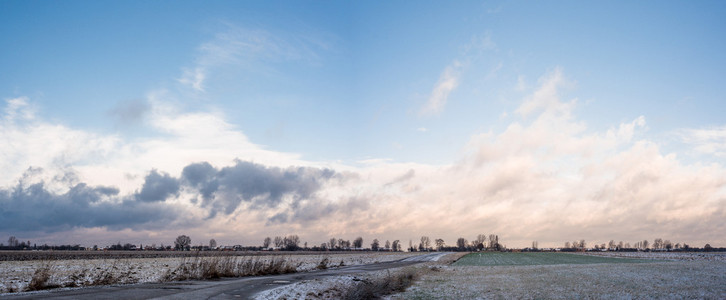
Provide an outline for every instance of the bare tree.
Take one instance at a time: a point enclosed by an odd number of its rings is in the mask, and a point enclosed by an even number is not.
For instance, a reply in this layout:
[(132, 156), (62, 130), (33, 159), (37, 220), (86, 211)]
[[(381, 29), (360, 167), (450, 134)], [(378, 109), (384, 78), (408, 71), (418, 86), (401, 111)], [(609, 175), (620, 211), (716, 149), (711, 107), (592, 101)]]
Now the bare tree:
[(572, 247), (571, 246), (570, 242), (566, 242), (564, 246), (564, 248), (568, 249)]
[(210, 249), (215, 249), (217, 247), (217, 243), (215, 239), (210, 239), (209, 244)]
[(17, 247), (19, 244), (18, 239), (14, 236), (10, 236), (8, 240), (8, 246), (11, 247)]
[(422, 236), (421, 238), (421, 242), (420, 247), (422, 250), (429, 249), (430, 245), (430, 238), (427, 236)]
[(277, 235), (274, 239), (274, 244), (277, 249), (282, 248), (284, 245), (284, 241), (282, 237), (278, 236)]
[(538, 243), (537, 241), (533, 241), (532, 244), (532, 248), (533, 250), (537, 250), (538, 248)]
[(402, 250), (400, 245), (400, 241), (398, 240), (394, 240), (392, 244), (392, 250), (395, 252)]
[(379, 241), (376, 239), (375, 238), (371, 244), (371, 248), (373, 251), (377, 251), (379, 247)]
[(660, 238), (656, 238), (653, 243), (653, 249), (662, 249), (664, 245), (663, 244), (663, 240)]
[(610, 240), (610, 242), (608, 243), (608, 247), (609, 249), (613, 249), (617, 246), (616, 245), (614, 240)]
[(489, 237), (489, 244), (487, 248), (491, 249), (495, 249), (499, 250), (501, 249), (501, 245), (499, 244), (499, 240), (498, 235), (492, 234), (490, 234)]
[(188, 250), (191, 243), (191, 238), (185, 235), (179, 235), (174, 242), (175, 246), (175, 249), (180, 250)]
[(445, 243), (443, 239), (440, 238), (435, 240), (435, 243), (437, 251), (442, 251), (440, 250), (444, 247)]
[(486, 242), (487, 238), (485, 234), (478, 234), (474, 242), (475, 245), (473, 246), (479, 246), (477, 245), (482, 244), (485, 248), (486, 246)]
[(457, 248), (460, 250), (464, 250), (466, 248), (467, 244), (467, 240), (464, 238), (462, 237), (457, 239)]
[(649, 243), (647, 240), (644, 240), (642, 243), (643, 250), (644, 249), (648, 249)]
[(673, 248), (673, 245), (670, 240), (666, 240), (662, 243), (664, 244), (664, 248), (669, 251)]
[(386, 240), (385, 245), (385, 249), (387, 250), (391, 249), (391, 247), (390, 249), (391, 245), (389, 241), (390, 240)]
[(269, 248), (270, 245), (272, 241), (270, 237), (266, 237), (263, 241), (263, 245), (262, 245), (265, 249)]
[(293, 251), (298, 250), (300, 241), (299, 237), (296, 235), (287, 235), (283, 240), (283, 245), (286, 250)]
[(363, 238), (361, 237), (357, 237), (354, 241), (353, 243), (354, 247), (359, 249), (362, 248), (363, 242)]
[(336, 238), (331, 238), (329, 241), (329, 248), (331, 249), (335, 249), (337, 244), (337, 242)]

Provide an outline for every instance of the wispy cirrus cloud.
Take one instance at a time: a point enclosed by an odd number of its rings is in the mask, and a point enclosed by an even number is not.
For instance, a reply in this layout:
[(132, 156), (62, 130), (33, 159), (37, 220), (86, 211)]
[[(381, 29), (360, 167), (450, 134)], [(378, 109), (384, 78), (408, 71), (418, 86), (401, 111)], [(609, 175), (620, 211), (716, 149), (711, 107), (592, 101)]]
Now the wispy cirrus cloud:
[(726, 126), (718, 127), (695, 129), (687, 129), (679, 130), (676, 134), (680, 137), (682, 141), (693, 146), (695, 150), (701, 153), (711, 155), (718, 157), (726, 157)]
[(178, 79), (178, 82), (182, 84), (190, 87), (194, 90), (198, 92), (205, 92), (204, 86), (204, 82), (206, 78), (206, 74), (208, 67), (203, 67), (199, 66), (193, 69), (184, 69), (183, 72), (182, 77)]
[(516, 112), (524, 117), (542, 111), (548, 113), (564, 113), (569, 114), (572, 108), (575, 104), (577, 100), (572, 100), (568, 102), (561, 101), (560, 96), (562, 89), (571, 87), (574, 83), (566, 79), (563, 74), (562, 68), (557, 67), (547, 75), (539, 79), (539, 88), (534, 93), (527, 97), (521, 105), (517, 108)]
[(176, 80), (183, 85), (189, 87), (197, 92), (205, 92), (206, 82), (213, 70), (226, 66), (242, 66), (249, 70), (263, 70), (271, 64), (282, 62), (301, 61), (313, 62), (319, 59), (318, 51), (323, 51), (329, 48), (329, 44), (311, 34), (300, 32), (295, 34), (276, 32), (260, 29), (242, 27), (232, 24), (224, 23), (225, 30), (219, 33), (211, 40), (198, 47), (198, 55), (194, 67), (184, 68), (181, 77)]
[[(461, 48), (461, 54), (448, 65), (442, 71), (427, 100), (419, 110), (419, 116), (433, 116), (438, 115), (443, 112), (449, 100), (450, 95), (459, 87), (463, 70), (473, 58), (480, 55), (485, 51), (496, 50), (496, 44), (492, 39), (492, 33), (488, 31), (481, 35), (476, 35), (471, 37), (470, 41)], [(490, 79), (496, 77), (497, 72), (503, 67), (503, 63), (500, 62), (492, 68), (486, 79)]]
[(447, 66), (441, 74), (428, 99), (428, 100), (421, 109), (419, 113), (420, 115), (425, 116), (436, 115), (442, 112), (448, 101), (450, 93), (454, 91), (458, 86), (462, 63), (456, 60)]

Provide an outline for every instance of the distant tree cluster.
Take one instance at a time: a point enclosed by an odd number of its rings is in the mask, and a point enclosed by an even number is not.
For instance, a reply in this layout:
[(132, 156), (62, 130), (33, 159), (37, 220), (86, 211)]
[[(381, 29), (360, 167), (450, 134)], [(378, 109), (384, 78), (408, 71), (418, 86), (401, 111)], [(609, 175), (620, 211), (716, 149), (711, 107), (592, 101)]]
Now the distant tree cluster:
[(10, 236), (8, 239), (8, 244), (6, 245), (0, 243), (0, 249), (9, 250), (18, 250), (31, 249), (35, 246), (33, 244), (32, 247), (30, 241), (22, 241), (18, 240), (15, 236)]
[(611, 240), (607, 243), (595, 244), (591, 248), (587, 248), (587, 245), (584, 240), (569, 242), (565, 242), (564, 247), (557, 249), (561, 251), (619, 251), (623, 252), (646, 251), (658, 251), (662, 252), (673, 251), (720, 251), (725, 248), (714, 248), (707, 244), (702, 248), (693, 248), (685, 243), (674, 243), (669, 240), (660, 238), (655, 238), (652, 243), (647, 240), (638, 241), (632, 244), (627, 242)]
[(275, 249), (279, 250), (294, 251), (301, 249), (300, 244), (300, 240), (299, 236), (292, 234), (294, 235), (288, 235), (283, 237), (281, 236), (276, 236), (273, 241), (270, 237), (266, 237), (263, 241), (262, 249), (267, 249), (271, 248), (271, 246)]
[(482, 250), (499, 251), (504, 250), (504, 246), (500, 244), (498, 235), (492, 234), (488, 237), (484, 234), (479, 234), (470, 242), (465, 238), (461, 237), (457, 239), (456, 244), (449, 247), (443, 239), (439, 238), (435, 239), (432, 246), (431, 239), (427, 236), (422, 236), (417, 247), (416, 247), (409, 241), (409, 251), (484, 251)]

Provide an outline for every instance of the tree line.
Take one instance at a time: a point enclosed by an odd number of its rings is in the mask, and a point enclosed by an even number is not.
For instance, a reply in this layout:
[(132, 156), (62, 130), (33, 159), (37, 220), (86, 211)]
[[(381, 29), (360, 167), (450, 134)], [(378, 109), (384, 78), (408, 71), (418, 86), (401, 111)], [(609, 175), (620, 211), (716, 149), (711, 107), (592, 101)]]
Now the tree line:
[[(556, 248), (556, 250), (563, 251), (621, 251), (625, 252), (632, 251), (726, 251), (726, 248), (714, 248), (709, 243), (705, 244), (703, 248), (692, 247), (685, 243), (674, 243), (669, 240), (664, 240), (661, 238), (655, 238), (651, 244), (647, 239), (642, 241), (638, 241), (632, 244), (626, 242), (620, 241), (616, 243), (613, 239), (606, 243), (599, 244), (595, 243), (590, 248), (584, 239), (565, 242), (563, 248)], [(538, 242), (533, 240), (532, 246), (524, 249), (526, 251), (550, 250), (552, 249), (542, 249), (538, 247)]]
[[(408, 251), (412, 252), (421, 251), (504, 251), (508, 249), (500, 243), (499, 235), (493, 234), (479, 234), (470, 241), (462, 237), (458, 238), (454, 244), (448, 244), (441, 238), (432, 239), (428, 236), (421, 236), (418, 241), (409, 240), (408, 248), (404, 248), (400, 240), (382, 242), (375, 238), (366, 246), (362, 237), (358, 237), (352, 240), (332, 237), (319, 245), (308, 246), (308, 242), (302, 242), (298, 235), (292, 234), (283, 236), (267, 237), (263, 239), (261, 246), (218, 246), (215, 239), (210, 239), (208, 243), (194, 246), (190, 237), (186, 235), (180, 235), (169, 245), (160, 244), (157, 248), (156, 244), (138, 246), (128, 243), (123, 244), (119, 243), (101, 248), (95, 245), (91, 249), (77, 245), (45, 245), (38, 246), (28, 241), (21, 241), (14, 236), (8, 238), (7, 245), (0, 243), (0, 250), (158, 250), (197, 251), (220, 250), (239, 251), (243, 250), (252, 251), (274, 250), (281, 251), (357, 251), (361, 250), (372, 251)], [(714, 248), (708, 243), (702, 248), (692, 247), (685, 243), (674, 243), (667, 239), (655, 238), (651, 244), (648, 240), (638, 241), (632, 244), (622, 241), (616, 242), (612, 239), (607, 243), (595, 244), (590, 248), (584, 239), (564, 242), (564, 247), (553, 249), (544, 249), (540, 248), (537, 241), (533, 241), (531, 246), (520, 250), (527, 251), (556, 250), (561, 251), (707, 251), (726, 251), (726, 248)]]

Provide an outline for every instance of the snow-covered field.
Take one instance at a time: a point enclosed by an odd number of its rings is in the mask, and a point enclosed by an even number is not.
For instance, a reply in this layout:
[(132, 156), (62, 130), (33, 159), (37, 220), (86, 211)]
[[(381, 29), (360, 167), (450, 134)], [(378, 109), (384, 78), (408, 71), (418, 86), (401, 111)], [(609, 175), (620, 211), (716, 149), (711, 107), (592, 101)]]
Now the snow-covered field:
[[(50, 284), (65, 287), (88, 286), (109, 281), (120, 284), (151, 282), (159, 282), (168, 271), (176, 269), (183, 261), (187, 261), (191, 258), (169, 257), (150, 258), (96, 259), (46, 260), (14, 261), (0, 261), (0, 293), (4, 293), (25, 290), (29, 283), (35, 271), (44, 267), (49, 267), (51, 271)], [(315, 269), (322, 260), (327, 258), (331, 267), (342, 265), (354, 265), (396, 260), (408, 257), (416, 254), (383, 252), (350, 252), (352, 253), (310, 254), (281, 255), (287, 260), (297, 267), (298, 273)], [(255, 259), (270, 259), (274, 255), (256, 255), (252, 256), (237, 256), (238, 260)], [(199, 259), (212, 259), (209, 257), (203, 257)]]
[(636, 258), (643, 259), (679, 260), (685, 260), (689, 261), (696, 260), (721, 261), (726, 261), (726, 253), (720, 252), (587, 252), (587, 255), (591, 255), (611, 257)]
[(490, 298), (519, 299), (545, 298), (550, 299), (603, 298), (628, 299), (638, 298), (659, 299), (677, 299), (688, 298), (711, 299), (726, 299), (726, 262), (721, 255), (709, 255), (674, 253), (640, 253), (645, 255), (627, 257), (668, 259), (672, 261), (655, 261), (651, 263), (583, 264), (508, 266), (450, 266), (442, 267), (439, 272), (427, 272), (411, 287), (404, 292), (390, 297), (392, 299), (427, 299), (436, 298), (459, 299), (486, 299)]

